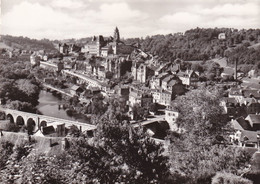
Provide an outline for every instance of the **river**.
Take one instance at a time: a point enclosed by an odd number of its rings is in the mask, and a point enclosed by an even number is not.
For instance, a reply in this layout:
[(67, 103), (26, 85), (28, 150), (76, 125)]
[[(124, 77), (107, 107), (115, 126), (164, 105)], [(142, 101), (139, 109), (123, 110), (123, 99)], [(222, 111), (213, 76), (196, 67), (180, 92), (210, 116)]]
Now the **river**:
[(87, 120), (82, 119), (74, 117), (68, 116), (66, 112), (63, 108), (59, 108), (59, 106), (62, 106), (65, 102), (62, 100), (61, 100), (55, 96), (52, 95), (52, 93), (42, 90), (40, 93), (39, 98), (39, 103), (37, 107), (37, 109), (44, 115), (59, 118), (69, 120), (73, 120), (87, 123)]

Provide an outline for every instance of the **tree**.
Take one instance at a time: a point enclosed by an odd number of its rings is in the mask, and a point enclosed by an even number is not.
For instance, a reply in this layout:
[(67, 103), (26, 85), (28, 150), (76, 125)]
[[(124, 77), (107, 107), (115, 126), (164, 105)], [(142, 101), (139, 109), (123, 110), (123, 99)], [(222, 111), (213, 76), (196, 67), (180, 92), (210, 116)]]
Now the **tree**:
[(152, 103), (149, 108), (149, 109), (151, 112), (155, 112), (155, 114), (158, 110), (158, 104), (156, 103)]
[(134, 106), (132, 108), (133, 117), (135, 117), (132, 119), (137, 120), (142, 120), (146, 117), (147, 113), (146, 113), (145, 109), (138, 104), (134, 104)]
[(13, 152), (13, 148), (14, 146), (11, 142), (7, 141), (4, 141), (0, 142), (0, 170), (5, 167), (6, 163), (8, 160), (10, 156)]
[(224, 173), (218, 172), (212, 179), (212, 183), (210, 184), (226, 184), (224, 183), (235, 184), (237, 183), (242, 184), (253, 184), (253, 182), (240, 176), (237, 176), (231, 173), (222, 172)]
[(13, 101), (12, 101), (8, 104), (5, 106), (8, 108), (16, 110), (28, 112), (35, 113), (37, 109), (30, 103), (26, 102), (22, 102), (17, 100)]
[(186, 177), (190, 183), (209, 183), (211, 179), (217, 171), (221, 171), (224, 170), (236, 174), (241, 174), (243, 169), (247, 167), (250, 157), (246, 152), (226, 146), (225, 136), (227, 138), (227, 128), (225, 116), (222, 113), (223, 109), (220, 106), (219, 100), (221, 97), (222, 92), (216, 88), (210, 89), (203, 88), (188, 92), (184, 95), (179, 97), (175, 100), (173, 105), (179, 113), (176, 123), (178, 124), (180, 128), (184, 129), (184, 133), (172, 133), (168, 136), (171, 143), (169, 148), (170, 154), (171, 169)]
[(85, 182), (102, 183), (118, 183), (122, 182), (131, 183), (164, 183), (169, 176), (169, 172), (167, 164), (167, 158), (161, 154), (164, 152), (162, 146), (157, 144), (140, 128), (138, 130), (134, 130), (127, 121), (119, 121), (111, 109), (111, 111), (107, 113), (97, 120), (97, 130), (92, 141), (84, 138), (77, 139), (71, 146), (69, 150), (70, 155), (77, 160), (80, 160), (81, 165), (76, 167), (82, 169), (81, 172), (87, 176)]

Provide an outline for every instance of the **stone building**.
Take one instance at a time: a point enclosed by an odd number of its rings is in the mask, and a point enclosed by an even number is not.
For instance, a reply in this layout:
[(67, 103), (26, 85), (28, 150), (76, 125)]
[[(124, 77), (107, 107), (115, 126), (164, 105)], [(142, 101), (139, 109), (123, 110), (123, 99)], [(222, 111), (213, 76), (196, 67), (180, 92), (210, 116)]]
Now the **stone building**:
[(61, 44), (59, 44), (59, 52), (63, 54), (68, 54), (69, 52), (69, 45), (68, 45), (65, 43)]
[(146, 65), (145, 63), (141, 62), (134, 62), (132, 63), (131, 72), (134, 80), (135, 80), (141, 83), (145, 83), (150, 76), (151, 78), (154, 74), (154, 70), (153, 70)]

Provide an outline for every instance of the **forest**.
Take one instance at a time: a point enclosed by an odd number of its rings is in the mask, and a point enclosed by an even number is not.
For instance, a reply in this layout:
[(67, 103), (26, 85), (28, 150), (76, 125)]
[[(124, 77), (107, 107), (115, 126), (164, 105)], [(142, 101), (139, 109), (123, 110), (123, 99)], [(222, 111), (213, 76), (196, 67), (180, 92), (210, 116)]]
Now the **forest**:
[[(183, 34), (179, 33), (164, 35), (160, 35), (148, 36), (145, 38), (138, 38), (124, 39), (127, 44), (140, 43), (141, 47), (144, 51), (152, 54), (153, 55), (158, 55), (162, 60), (167, 61), (172, 61), (178, 58), (182, 59), (186, 61), (207, 60), (212, 59), (216, 57), (228, 57), (228, 64), (230, 65), (234, 64), (235, 60), (238, 59), (238, 64), (244, 64), (257, 65), (260, 60), (260, 45), (258, 44), (260, 41), (260, 29), (244, 29), (240, 30), (227, 28), (197, 28), (188, 30)], [(218, 35), (221, 33), (225, 33), (226, 39), (222, 40), (218, 39)]]
[(27, 37), (20, 36), (2, 35), (1, 34), (1, 39), (0, 41), (7, 45), (8, 46), (14, 49), (18, 49), (27, 50), (33, 51), (44, 50), (48, 52), (51, 52), (56, 49), (55, 48), (53, 42), (47, 39), (43, 39), (39, 40), (35, 39), (31, 39)]
[(1, 105), (13, 109), (36, 113), (36, 107), (38, 103), (38, 98), (40, 91), (40, 84), (36, 80), (34, 76), (30, 71), (30, 63), (22, 61), (16, 61), (12, 59), (6, 60), (1, 59), (0, 62), (0, 93)]

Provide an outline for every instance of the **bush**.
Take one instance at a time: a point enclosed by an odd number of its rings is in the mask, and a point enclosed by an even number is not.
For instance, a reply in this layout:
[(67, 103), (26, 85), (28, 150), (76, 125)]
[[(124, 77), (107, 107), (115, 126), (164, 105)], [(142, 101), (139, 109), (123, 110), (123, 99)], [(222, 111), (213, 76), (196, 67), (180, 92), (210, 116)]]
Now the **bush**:
[(14, 156), (17, 161), (18, 159), (18, 161), (24, 157), (28, 156), (31, 151), (33, 146), (28, 142), (26, 142), (22, 144), (18, 146), (17, 146), (14, 148), (15, 156)]
[(218, 172), (212, 179), (212, 183), (210, 184), (253, 184), (253, 182), (249, 180), (239, 176), (235, 175), (231, 173), (222, 172)]
[(20, 129), (21, 128), (17, 125), (13, 123), (10, 123), (6, 124), (5, 130), (7, 131), (14, 132), (18, 132)]
[(244, 174), (243, 177), (249, 179), (249, 180), (253, 181), (254, 184), (258, 184), (260, 180), (260, 170), (258, 171), (251, 171), (247, 173)]
[(2, 141), (4, 142), (0, 142), (0, 169), (2, 169), (6, 164), (6, 163), (8, 160), (10, 156), (13, 152), (13, 148), (14, 146), (11, 142), (7, 141)]

